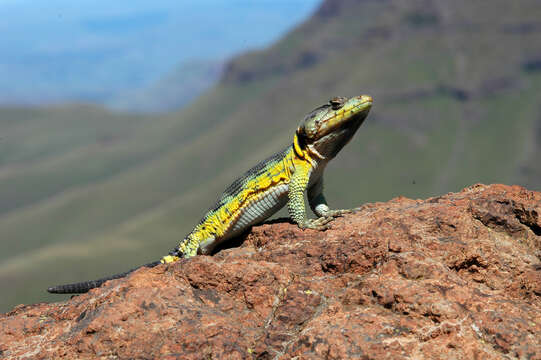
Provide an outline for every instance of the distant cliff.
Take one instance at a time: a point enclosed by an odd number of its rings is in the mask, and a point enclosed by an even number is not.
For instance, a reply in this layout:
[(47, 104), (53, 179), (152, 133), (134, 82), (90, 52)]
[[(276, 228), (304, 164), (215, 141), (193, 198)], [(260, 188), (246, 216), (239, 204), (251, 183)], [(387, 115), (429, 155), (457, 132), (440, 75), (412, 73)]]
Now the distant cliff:
[(301, 231), (295, 225), (278, 221), (256, 227), (241, 240), (242, 246), (223, 250), (213, 257), (199, 256), (167, 266), (139, 270), (127, 278), (108, 282), (103, 287), (61, 303), (20, 306), (0, 317), (0, 354), (3, 359), (38, 358), (90, 358), (233, 359), (350, 358), (373, 359), (439, 358), (466, 359), (541, 358), (541, 194), (517, 186), (475, 185), (458, 192), (422, 200), (400, 197), (385, 203), (366, 204), (357, 213), (335, 220), (327, 232)]

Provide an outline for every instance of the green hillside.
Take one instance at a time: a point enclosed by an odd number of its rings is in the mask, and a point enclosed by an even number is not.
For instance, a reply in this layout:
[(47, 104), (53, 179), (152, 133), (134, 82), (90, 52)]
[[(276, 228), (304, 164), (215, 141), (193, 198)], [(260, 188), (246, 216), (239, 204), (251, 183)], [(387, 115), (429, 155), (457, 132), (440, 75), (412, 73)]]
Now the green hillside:
[(221, 82), (180, 113), (150, 117), (114, 114), (84, 106), (47, 109), (2, 109), (0, 113), (0, 286), (5, 289), (0, 296), (0, 310), (8, 310), (13, 304), (62, 299), (44, 292), (48, 285), (83, 280), (123, 271), (135, 265), (152, 261), (169, 251), (190, 229), (221, 192), (238, 174), (291, 141), (292, 134), (302, 116), (334, 95), (350, 96), (365, 93), (375, 97), (373, 110), (355, 138), (329, 166), (326, 176), (327, 198), (334, 207), (349, 207), (372, 201), (383, 201), (399, 195), (417, 198), (458, 190), (475, 182), (521, 184), (541, 191), (541, 163), (536, 159), (541, 150), (541, 6), (534, 0), (477, 2), (329, 0), (307, 21), (270, 48), (236, 57), (227, 66)]
[(125, 92), (114, 97), (106, 103), (113, 109), (121, 111), (134, 111), (148, 113), (163, 113), (181, 108), (192, 101), (213, 86), (219, 78), (223, 64), (223, 60), (199, 60), (184, 63), (176, 67), (154, 83), (146, 87), (129, 92)]

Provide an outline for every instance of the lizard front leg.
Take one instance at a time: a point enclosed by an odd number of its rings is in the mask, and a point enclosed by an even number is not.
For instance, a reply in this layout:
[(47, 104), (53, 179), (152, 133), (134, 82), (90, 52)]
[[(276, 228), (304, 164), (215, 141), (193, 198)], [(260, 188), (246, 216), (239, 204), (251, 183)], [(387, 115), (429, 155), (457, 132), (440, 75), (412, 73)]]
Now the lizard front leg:
[(307, 166), (298, 166), (292, 176), (289, 185), (288, 198), (288, 211), (290, 216), (293, 220), (302, 229), (326, 230), (328, 228), (327, 224), (332, 221), (332, 217), (321, 216), (317, 219), (306, 219), (305, 205), (304, 200), (304, 192), (306, 189), (308, 184), (310, 173), (310, 168)]
[(309, 188), (307, 192), (308, 198), (309, 203), (312, 210), (316, 216), (323, 217), (328, 217), (332, 218), (341, 216), (341, 215), (353, 212), (353, 209), (339, 209), (331, 210), (328, 205), (326, 200), (323, 194), (323, 177), (321, 177), (316, 183)]

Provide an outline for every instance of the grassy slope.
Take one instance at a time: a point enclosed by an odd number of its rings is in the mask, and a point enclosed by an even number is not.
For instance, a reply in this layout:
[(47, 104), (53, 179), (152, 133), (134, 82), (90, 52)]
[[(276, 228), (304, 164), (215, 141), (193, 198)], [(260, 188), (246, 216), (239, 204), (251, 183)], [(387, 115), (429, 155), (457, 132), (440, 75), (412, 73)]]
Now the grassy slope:
[[(49, 120), (29, 126), (11, 116), (0, 116), (0, 133), (7, 134), (18, 126), (24, 147), (11, 142), (0, 166), (0, 285), (13, 291), (0, 297), (0, 309), (6, 310), (15, 303), (55, 299), (42, 292), (46, 285), (91, 278), (123, 270), (165, 254), (191, 227), (221, 191), (238, 174), (287, 143), (302, 115), (334, 94), (349, 95), (368, 93), (376, 98), (373, 112), (355, 139), (329, 167), (326, 178), (327, 197), (335, 206), (348, 207), (398, 196), (422, 197), (455, 190), (476, 182), (523, 183), (540, 190), (539, 165), (535, 158), (539, 146), (540, 110), (537, 101), (541, 88), (541, 73), (524, 71), (523, 64), (540, 55), (540, 27), (529, 30), (527, 24), (537, 24), (541, 11), (534, 1), (520, 0), (520, 6), (494, 0), (488, 8), (466, 2), (418, 2), (405, 5), (401, 2), (364, 2), (330, 1), (311, 19), (268, 50), (243, 55), (231, 63), (222, 82), (180, 114), (149, 118), (113, 115), (86, 108), (75, 108), (62, 123), (54, 110), (43, 110)], [(87, 118), (100, 123), (110, 134), (100, 141), (90, 137)], [(55, 138), (58, 128), (69, 132)]]

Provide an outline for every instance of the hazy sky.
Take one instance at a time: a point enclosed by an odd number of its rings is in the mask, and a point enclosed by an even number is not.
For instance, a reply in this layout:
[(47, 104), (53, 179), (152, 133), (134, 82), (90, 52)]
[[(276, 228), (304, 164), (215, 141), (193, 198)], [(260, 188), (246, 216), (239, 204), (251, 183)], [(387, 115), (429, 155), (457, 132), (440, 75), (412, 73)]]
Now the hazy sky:
[(94, 99), (99, 101), (114, 92), (140, 87), (153, 82), (181, 63), (194, 59), (225, 58), (243, 50), (267, 45), (310, 14), (320, 0), (200, 0), (196, 1), (162, 0), (158, 1), (138, 0), (123, 1), (83, 0), (0, 0), (0, 94), (0, 104), (12, 101), (45, 102), (66, 99)]

